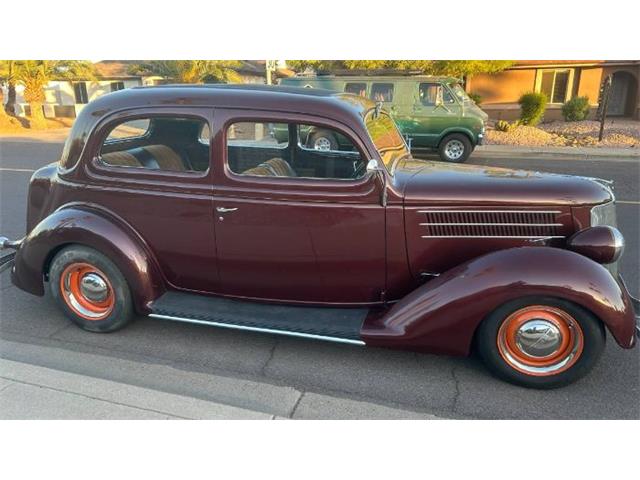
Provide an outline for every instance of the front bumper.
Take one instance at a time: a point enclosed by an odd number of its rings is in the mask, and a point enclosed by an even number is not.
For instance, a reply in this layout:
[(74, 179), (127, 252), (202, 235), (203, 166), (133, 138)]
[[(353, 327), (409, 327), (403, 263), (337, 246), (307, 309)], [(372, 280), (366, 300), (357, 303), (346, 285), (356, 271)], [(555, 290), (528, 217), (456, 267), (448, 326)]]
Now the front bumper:
[(6, 270), (11, 268), (13, 266), (16, 254), (16, 251), (20, 246), (22, 244), (22, 240), (15, 241), (11, 241), (5, 237), (0, 237), (0, 252), (7, 250), (15, 250), (7, 254), (0, 254), (0, 273)]
[(481, 133), (477, 135), (477, 144), (475, 145), (479, 146), (483, 145), (484, 141), (484, 138), (485, 134), (483, 133)]

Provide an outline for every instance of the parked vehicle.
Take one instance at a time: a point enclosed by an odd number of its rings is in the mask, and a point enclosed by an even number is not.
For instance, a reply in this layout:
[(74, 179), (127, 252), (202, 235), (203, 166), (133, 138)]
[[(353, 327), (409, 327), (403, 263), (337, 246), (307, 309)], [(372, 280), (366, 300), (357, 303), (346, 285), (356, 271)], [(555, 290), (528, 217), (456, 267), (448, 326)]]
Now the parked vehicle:
[[(412, 152), (431, 150), (437, 150), (442, 161), (461, 163), (467, 160), (475, 147), (482, 144), (488, 115), (480, 109), (467, 94), (457, 79), (449, 77), (421, 76), (339, 76), (328, 75), (310, 76), (306, 75), (287, 78), (280, 81), (284, 85), (312, 88), (319, 88), (349, 93), (368, 98), (381, 103), (389, 112), (410, 145)], [(317, 148), (334, 149), (343, 143), (340, 138), (326, 131), (315, 131), (310, 139)]]
[[(529, 387), (548, 388), (564, 385), (583, 376), (594, 366), (604, 348), (606, 330), (622, 348), (634, 347), (637, 312), (616, 267), (624, 246), (616, 226), (614, 196), (609, 186), (595, 179), (414, 160), (392, 119), (373, 102), (361, 97), (318, 90), (260, 86), (160, 86), (125, 90), (103, 96), (87, 105), (78, 116), (58, 162), (40, 168), (31, 178), (27, 204), (27, 236), (19, 241), (0, 240), (1, 247), (17, 250), (2, 259), (17, 287), (41, 297), (47, 288), (70, 320), (91, 332), (110, 332), (123, 327), (138, 314), (154, 318), (354, 344), (467, 356), (475, 348), (491, 371), (509, 381)], [(300, 132), (319, 127), (351, 141), (350, 151), (308, 149)], [(269, 133), (274, 126), (288, 131), (288, 138), (280, 141)]]

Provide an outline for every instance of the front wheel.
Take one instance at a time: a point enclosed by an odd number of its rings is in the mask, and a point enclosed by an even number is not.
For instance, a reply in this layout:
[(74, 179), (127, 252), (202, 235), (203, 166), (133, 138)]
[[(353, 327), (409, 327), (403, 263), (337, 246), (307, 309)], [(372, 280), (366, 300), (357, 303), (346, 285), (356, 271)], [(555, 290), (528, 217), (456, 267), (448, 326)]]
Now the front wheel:
[(316, 130), (309, 135), (307, 143), (307, 147), (311, 149), (323, 151), (337, 151), (339, 147), (336, 137), (331, 132), (324, 130)]
[(457, 133), (448, 135), (440, 142), (438, 152), (441, 160), (454, 163), (462, 163), (466, 161), (470, 155), (473, 149), (471, 142), (466, 135)]
[(96, 332), (112, 332), (125, 326), (133, 317), (134, 313), (130, 289), (123, 275), (112, 261), (100, 252), (84, 246), (71, 246), (63, 249), (54, 257), (49, 270), (49, 280), (51, 293), (68, 318), (85, 330)]
[(510, 302), (500, 307), (488, 316), (479, 327), (476, 338), (476, 347), (485, 364), (495, 375), (512, 383), (526, 387), (546, 389), (564, 386), (581, 378), (591, 370), (597, 362), (604, 348), (605, 342), (605, 332), (601, 323), (595, 316), (577, 305), (561, 299), (542, 297), (529, 297)]

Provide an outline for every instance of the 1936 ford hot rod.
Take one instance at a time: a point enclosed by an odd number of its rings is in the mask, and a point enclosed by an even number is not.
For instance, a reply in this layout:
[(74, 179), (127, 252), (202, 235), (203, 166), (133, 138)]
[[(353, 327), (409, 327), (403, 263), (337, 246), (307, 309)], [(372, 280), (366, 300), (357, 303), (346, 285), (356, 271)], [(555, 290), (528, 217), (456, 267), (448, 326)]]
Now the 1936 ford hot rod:
[[(297, 88), (232, 86), (162, 86), (126, 90), (106, 95), (87, 105), (76, 120), (59, 162), (40, 168), (31, 178), (27, 210), (27, 236), (21, 240), (0, 239), (2, 247), (16, 250), (0, 262), (11, 269), (13, 283), (27, 292), (43, 296), (46, 287), (70, 319), (89, 332), (110, 332), (125, 326), (137, 313), (157, 318), (357, 344), (466, 356), (475, 349), (491, 371), (510, 382), (542, 389), (564, 385), (588, 373), (604, 348), (606, 330), (623, 349), (635, 346), (637, 306), (617, 273), (616, 264), (623, 250), (623, 238), (616, 228), (614, 196), (603, 181), (577, 177), (413, 160), (392, 119), (376, 104), (358, 96)], [(321, 129), (345, 138), (338, 151), (312, 140)]]

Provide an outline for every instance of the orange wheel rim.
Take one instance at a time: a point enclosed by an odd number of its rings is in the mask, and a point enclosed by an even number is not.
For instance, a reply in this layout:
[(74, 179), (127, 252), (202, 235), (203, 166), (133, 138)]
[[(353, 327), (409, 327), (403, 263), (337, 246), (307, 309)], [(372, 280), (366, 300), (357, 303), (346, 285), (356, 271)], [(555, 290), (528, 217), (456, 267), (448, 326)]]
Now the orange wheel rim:
[(112, 285), (107, 276), (99, 269), (87, 263), (73, 263), (65, 267), (60, 278), (60, 292), (66, 304), (74, 313), (87, 320), (93, 321), (105, 319), (112, 311), (115, 305), (115, 297)]
[(500, 354), (507, 364), (519, 372), (534, 376), (547, 376), (556, 375), (571, 368), (581, 356), (584, 345), (584, 334), (578, 322), (564, 310), (546, 305), (535, 305), (520, 309), (508, 316), (500, 326), (497, 337), (497, 345)]

